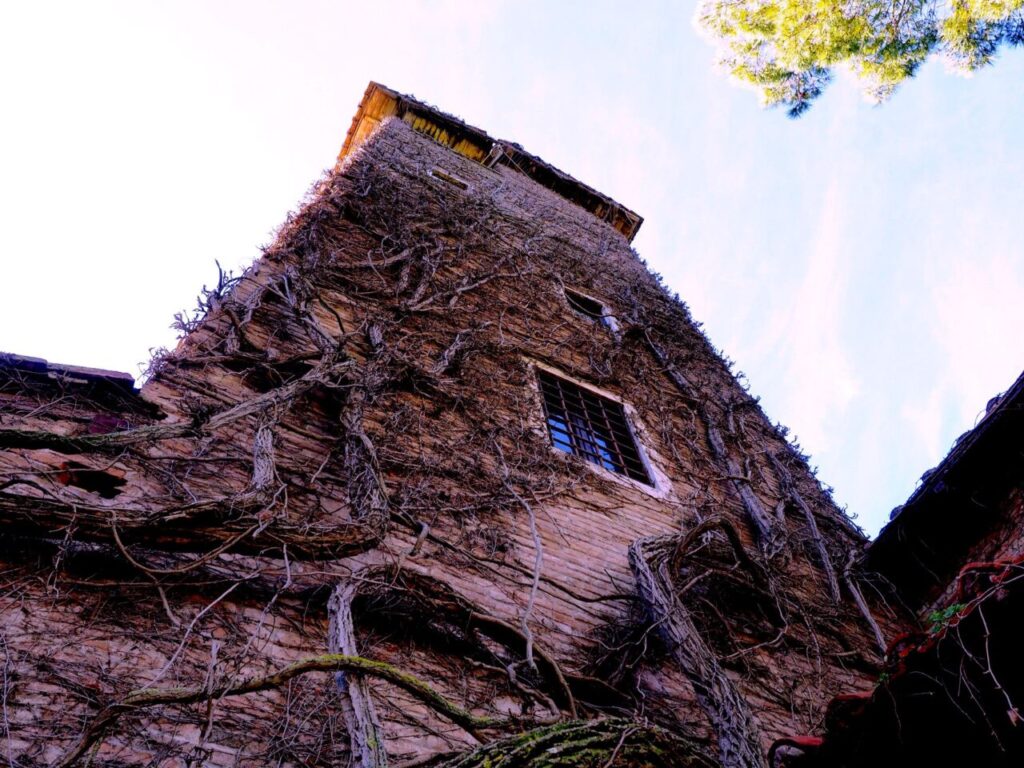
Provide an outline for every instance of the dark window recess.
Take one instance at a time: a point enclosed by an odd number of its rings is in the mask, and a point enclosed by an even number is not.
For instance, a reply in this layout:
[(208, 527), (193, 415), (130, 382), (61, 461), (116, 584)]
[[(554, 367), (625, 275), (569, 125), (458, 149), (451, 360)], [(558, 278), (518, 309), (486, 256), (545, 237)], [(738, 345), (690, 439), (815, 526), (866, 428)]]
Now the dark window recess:
[(594, 299), (570, 290), (566, 290), (565, 293), (566, 298), (571, 308), (578, 313), (594, 321), (610, 327), (609, 319), (602, 303)]
[(122, 478), (102, 470), (96, 470), (74, 461), (63, 462), (55, 478), (61, 484), (80, 488), (88, 492), (97, 494), (103, 498), (112, 499), (119, 495), (126, 481)]
[(442, 180), (460, 189), (464, 190), (468, 189), (468, 183), (449, 173), (439, 168), (435, 168), (430, 171), (430, 175), (434, 177)]
[(622, 405), (544, 371), (537, 371), (543, 399), (548, 430), (553, 444), (557, 449), (580, 457), (592, 463), (646, 484), (654, 486), (641, 458)]

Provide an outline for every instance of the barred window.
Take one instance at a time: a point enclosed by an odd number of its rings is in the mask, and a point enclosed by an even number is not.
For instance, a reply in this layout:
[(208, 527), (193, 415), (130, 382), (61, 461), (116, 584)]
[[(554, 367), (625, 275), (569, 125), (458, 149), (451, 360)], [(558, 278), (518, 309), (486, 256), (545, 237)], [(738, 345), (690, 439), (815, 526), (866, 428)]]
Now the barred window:
[(624, 409), (621, 404), (540, 369), (538, 378), (542, 395), (549, 434), (555, 448), (580, 457), (596, 465), (646, 484), (653, 486), (628, 423)]

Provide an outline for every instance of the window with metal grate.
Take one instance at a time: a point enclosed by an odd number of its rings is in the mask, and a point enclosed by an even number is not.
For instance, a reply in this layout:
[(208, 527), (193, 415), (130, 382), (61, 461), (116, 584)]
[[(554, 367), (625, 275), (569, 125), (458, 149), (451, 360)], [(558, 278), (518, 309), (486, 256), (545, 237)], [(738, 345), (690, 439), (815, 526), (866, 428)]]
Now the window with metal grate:
[(545, 371), (537, 370), (549, 434), (555, 448), (580, 457), (594, 464), (648, 485), (653, 486), (621, 404)]

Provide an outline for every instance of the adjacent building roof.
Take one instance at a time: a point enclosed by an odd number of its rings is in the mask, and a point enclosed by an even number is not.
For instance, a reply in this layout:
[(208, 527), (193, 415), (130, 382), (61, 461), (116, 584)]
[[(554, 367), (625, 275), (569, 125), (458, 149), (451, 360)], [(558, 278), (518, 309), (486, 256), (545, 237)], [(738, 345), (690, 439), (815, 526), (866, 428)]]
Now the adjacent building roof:
[(64, 364), (50, 363), (46, 359), (0, 352), (0, 368), (16, 371), (42, 379), (61, 380), (68, 383), (96, 385), (130, 394), (135, 391), (135, 379), (130, 373)]
[(1000, 505), (1024, 475), (1024, 377), (1023, 373), (1004, 393), (991, 400), (981, 421), (958, 439), (942, 462), (923, 476), (921, 484), (904, 505), (894, 510), (890, 523), (884, 527), (867, 551), (865, 566), (884, 575), (894, 584), (911, 607), (922, 608), (950, 583), (967, 559), (970, 549), (999, 522)]
[[(920, 485), (868, 548), (864, 567), (882, 574), (911, 609), (925, 614), (932, 627), (895, 638), (887, 654), (889, 663), (875, 690), (837, 696), (828, 707), (823, 737), (801, 736), (776, 740), (768, 757), (771, 768), (857, 768), (882, 765), (1019, 765), (1024, 749), (1022, 715), (1015, 705), (1024, 684), (1024, 671), (1019, 652), (1019, 622), (1024, 600), (1024, 558), (972, 561), (980, 540), (999, 528), (1018, 524), (1004, 515), (1003, 505), (1024, 477), (1024, 373), (1004, 393), (991, 399), (979, 424), (959, 438), (942, 462), (924, 475)], [(942, 610), (927, 613), (937, 597), (943, 597)]]

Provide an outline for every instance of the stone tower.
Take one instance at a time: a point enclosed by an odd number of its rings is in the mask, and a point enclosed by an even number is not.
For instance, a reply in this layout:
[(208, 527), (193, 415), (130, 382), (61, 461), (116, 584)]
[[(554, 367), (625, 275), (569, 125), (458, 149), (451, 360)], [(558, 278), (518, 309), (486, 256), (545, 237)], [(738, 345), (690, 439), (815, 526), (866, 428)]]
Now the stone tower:
[(11, 765), (392, 765), (759, 766), (780, 735), (818, 732), (831, 695), (870, 686), (890, 617), (852, 566), (865, 542), (692, 321), (629, 247), (640, 216), (524, 150), (411, 98), (370, 83), (339, 158), (256, 264), (203, 293), (176, 349), (157, 355), (140, 392), (116, 374), (8, 356), (0, 367), (0, 522), (3, 526), (4, 753)]

